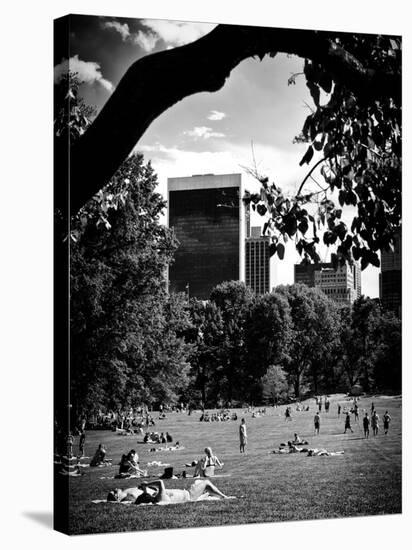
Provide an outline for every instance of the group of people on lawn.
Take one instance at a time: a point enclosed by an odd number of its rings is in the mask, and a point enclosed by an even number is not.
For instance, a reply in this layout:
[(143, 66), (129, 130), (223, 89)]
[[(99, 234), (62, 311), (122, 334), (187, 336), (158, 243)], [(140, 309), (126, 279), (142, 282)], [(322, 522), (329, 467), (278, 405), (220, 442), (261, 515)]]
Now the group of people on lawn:
[[(125, 490), (117, 489), (110, 491), (106, 500), (120, 502), (132, 500), (137, 504), (162, 504), (192, 502), (212, 497), (217, 498), (232, 498), (225, 495), (210, 482), (209, 478), (214, 476), (216, 468), (222, 468), (224, 464), (213, 452), (211, 447), (206, 447), (202, 458), (186, 466), (195, 466), (193, 477), (199, 479), (188, 489), (166, 489), (162, 479), (141, 484), (140, 486)], [(133, 449), (122, 456), (119, 467), (119, 477), (143, 477), (147, 476), (147, 471), (140, 468), (138, 453)], [(369, 427), (371, 427), (374, 436), (378, 435), (379, 427), (379, 416), (372, 402), (370, 416), (366, 410), (363, 419), (363, 427), (365, 438), (369, 438)], [(110, 462), (106, 457), (106, 448), (100, 444), (89, 466), (103, 465)], [(241, 453), (245, 453), (247, 442), (247, 431), (245, 418), (242, 418), (239, 427), (239, 445)], [(355, 415), (355, 420), (359, 419), (358, 406), (356, 399), (350, 411), (345, 412), (344, 434), (349, 430), (353, 432), (351, 424), (351, 413)], [(289, 452), (294, 449), (301, 449), (302, 439), (295, 433), (294, 440), (289, 442), (284, 452)], [(314, 416), (314, 423), (315, 435), (320, 433), (320, 406)], [(384, 434), (388, 433), (391, 418), (387, 410), (383, 416), (383, 422)], [(84, 453), (84, 434), (80, 441), (79, 450)], [(286, 407), (285, 419), (290, 419), (290, 408)], [(168, 433), (163, 438), (166, 442), (171, 440)], [(343, 408), (338, 403), (338, 416)], [(325, 452), (325, 454), (341, 454), (342, 452), (336, 453)], [(158, 442), (164, 442), (160, 438)]]

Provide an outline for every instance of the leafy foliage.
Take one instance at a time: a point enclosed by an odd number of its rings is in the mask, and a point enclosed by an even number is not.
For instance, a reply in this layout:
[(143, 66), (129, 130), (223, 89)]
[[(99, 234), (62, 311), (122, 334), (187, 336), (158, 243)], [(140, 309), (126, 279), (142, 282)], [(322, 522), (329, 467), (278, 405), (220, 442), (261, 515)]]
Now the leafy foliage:
[(187, 385), (188, 357), (190, 349), (182, 337), (190, 324), (183, 295), (167, 295), (164, 275), (177, 244), (171, 231), (158, 222), (165, 202), (154, 190), (158, 182), (150, 164), (144, 165), (142, 155), (134, 155), (125, 162), (108, 186), (115, 195), (127, 184), (127, 194), (116, 208), (109, 209), (105, 212), (110, 229), (101, 222), (101, 204), (92, 199), (83, 209), (75, 221), (71, 234), (71, 281), (72, 387), (73, 403), (77, 408), (116, 407), (144, 402), (173, 401)]
[(277, 286), (277, 292), (286, 298), (290, 306), (292, 323), (290, 342), (288, 349), (288, 358), (284, 367), (293, 383), (296, 397), (300, 397), (300, 388), (302, 377), (314, 364), (327, 355), (329, 349), (333, 346), (338, 334), (338, 318), (335, 303), (327, 298), (319, 289), (310, 288), (304, 285)]
[[(332, 260), (335, 265), (360, 260), (362, 270), (370, 264), (380, 267), (378, 251), (390, 249), (394, 244), (394, 236), (401, 226), (401, 201), (402, 115), (400, 93), (390, 96), (376, 89), (372, 95), (366, 89), (354, 94), (350, 83), (336, 82), (322, 64), (305, 59), (304, 74), (315, 108), (306, 119), (301, 133), (295, 142), (310, 144), (299, 165), (313, 165), (294, 196), (288, 198), (276, 184), (256, 174), (262, 186), (260, 194), (246, 194), (243, 200), (260, 214), (269, 216), (264, 229), (272, 238), (271, 253), (283, 258), (284, 248), (280, 241), (294, 238), (298, 252), (308, 262), (319, 262), (318, 248), (321, 231), (323, 244), (337, 248)], [(368, 67), (368, 71), (385, 71), (389, 74), (401, 74), (401, 39), (397, 37), (375, 35), (341, 34), (330, 42), (331, 51), (335, 56), (343, 55), (356, 61), (359, 67)], [(325, 185), (304, 192), (305, 186), (313, 177), (314, 170), (319, 167)], [(342, 208), (355, 207), (356, 211), (350, 228), (341, 220)], [(293, 75), (288, 83), (293, 84), (297, 75)], [(327, 101), (322, 104), (322, 96), (327, 96)]]
[(289, 387), (286, 374), (281, 366), (271, 365), (267, 370), (264, 376), (261, 378), (262, 394), (263, 401), (268, 404), (274, 405), (288, 400), (289, 394)]

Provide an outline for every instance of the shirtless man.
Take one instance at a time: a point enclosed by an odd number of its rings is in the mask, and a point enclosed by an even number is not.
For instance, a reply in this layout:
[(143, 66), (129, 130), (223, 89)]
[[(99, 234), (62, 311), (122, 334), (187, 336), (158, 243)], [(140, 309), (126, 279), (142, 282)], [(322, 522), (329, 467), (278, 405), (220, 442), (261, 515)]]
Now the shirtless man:
[[(215, 486), (207, 479), (196, 480), (188, 489), (166, 489), (162, 480), (159, 479), (154, 481), (142, 483), (138, 488), (142, 490), (142, 494), (137, 497), (135, 504), (149, 503), (162, 505), (169, 504), (176, 504), (188, 502), (194, 502), (205, 499), (208, 496), (217, 496), (223, 499), (232, 499), (237, 497), (226, 496)], [(149, 493), (150, 488), (155, 490), (154, 494)]]

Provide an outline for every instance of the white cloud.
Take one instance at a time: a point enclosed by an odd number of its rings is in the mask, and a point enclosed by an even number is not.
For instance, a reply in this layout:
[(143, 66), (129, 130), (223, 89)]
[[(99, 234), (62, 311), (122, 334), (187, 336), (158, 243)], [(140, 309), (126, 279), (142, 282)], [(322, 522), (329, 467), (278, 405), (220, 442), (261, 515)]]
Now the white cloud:
[(200, 127), (194, 127), (193, 130), (184, 131), (183, 134), (196, 139), (209, 139), (213, 137), (216, 138), (222, 138), (226, 135), (220, 132), (216, 132), (212, 131), (212, 128), (203, 126)]
[(222, 112), (214, 110), (212, 110), (207, 117), (208, 119), (213, 121), (217, 121), (221, 120), (226, 117), (226, 114)]
[(115, 20), (111, 21), (106, 21), (102, 23), (102, 29), (113, 29), (121, 35), (123, 42), (130, 42), (139, 46), (147, 53), (151, 52), (155, 47), (158, 40), (158, 36), (152, 32), (144, 32), (140, 30), (136, 33), (132, 33), (127, 23), (122, 24)]
[(153, 51), (159, 39), (163, 40), (166, 44), (166, 49), (170, 49), (174, 47), (183, 45), (194, 41), (211, 31), (216, 25), (205, 23), (197, 23), (162, 20), (150, 20), (146, 19), (141, 22), (148, 30), (146, 31), (140, 30), (136, 33), (132, 33), (127, 23), (122, 24), (115, 20), (102, 22), (102, 29), (112, 29), (119, 33), (124, 42), (131, 42), (141, 47), (147, 53)]
[(57, 84), (65, 73), (66, 75), (69, 71), (72, 73), (76, 73), (80, 81), (85, 83), (92, 84), (96, 82), (103, 86), (107, 91), (111, 92), (114, 87), (110, 81), (104, 78), (101, 72), (100, 65), (99, 63), (91, 61), (86, 61), (80, 60), (78, 55), (74, 55), (69, 60), (65, 59), (59, 64), (54, 67), (54, 80)]
[(129, 27), (127, 23), (123, 24), (122, 24), (117, 21), (107, 21), (103, 23), (102, 22), (102, 27), (106, 29), (113, 29), (118, 32), (121, 36), (123, 41), (126, 41), (130, 36), (130, 32)]
[(169, 46), (180, 46), (194, 41), (211, 31), (216, 25), (208, 23), (187, 22), (163, 20), (150, 20), (146, 19), (142, 20), (142, 24), (153, 31)]
[(158, 38), (155, 34), (151, 33), (145, 33), (139, 30), (138, 33), (133, 33), (132, 38), (133, 42), (138, 45), (146, 52), (151, 52), (154, 48), (158, 40)]

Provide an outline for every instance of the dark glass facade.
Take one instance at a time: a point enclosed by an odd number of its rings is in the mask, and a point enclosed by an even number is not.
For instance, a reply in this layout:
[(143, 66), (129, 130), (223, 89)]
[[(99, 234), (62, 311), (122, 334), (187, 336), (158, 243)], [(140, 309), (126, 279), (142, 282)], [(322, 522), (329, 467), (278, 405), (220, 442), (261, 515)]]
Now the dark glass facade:
[(402, 241), (400, 232), (395, 238), (395, 244), (393, 252), (385, 250), (381, 252), (380, 294), (380, 297), (383, 308), (392, 312), (399, 317), (401, 317), (402, 301)]
[(239, 187), (216, 188), (169, 191), (169, 226), (174, 229), (177, 238), (180, 244), (175, 254), (175, 260), (169, 269), (169, 289), (173, 292), (188, 292), (190, 296), (204, 300), (209, 299), (210, 293), (213, 287), (225, 281), (234, 280), (239, 280), (239, 254), (240, 246), (239, 213)]
[(270, 264), (269, 243), (269, 239), (264, 237), (257, 239), (246, 239), (246, 257), (245, 261), (246, 283), (256, 294), (262, 294), (269, 292), (270, 278)]

